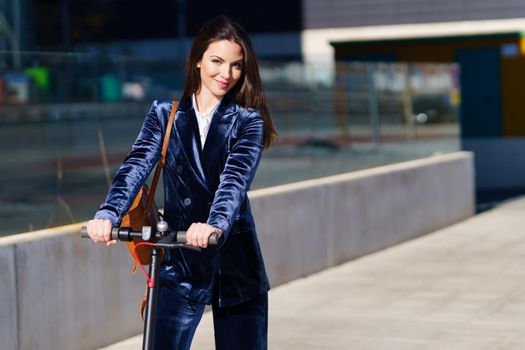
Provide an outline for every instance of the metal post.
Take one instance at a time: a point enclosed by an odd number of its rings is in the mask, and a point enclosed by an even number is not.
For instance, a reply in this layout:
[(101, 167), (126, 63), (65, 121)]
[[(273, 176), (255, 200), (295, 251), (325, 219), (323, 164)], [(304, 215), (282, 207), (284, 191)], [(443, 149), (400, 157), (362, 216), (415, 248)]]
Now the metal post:
[(13, 47), (12, 45), (13, 53), (13, 63), (15, 70), (19, 70), (21, 66), (20, 53), (21, 24), (20, 5), (20, 0), (14, 0), (13, 3)]
[(415, 121), (413, 116), (412, 101), (412, 93), (411, 82), (410, 65), (405, 63), (402, 68), (404, 75), (405, 86), (403, 93), (403, 105), (405, 124), (405, 134), (407, 139), (412, 139), (416, 137), (416, 130)]
[[(5, 11), (6, 7), (6, 0), (0, 0), (0, 37), (1, 37), (7, 34), (4, 33), (2, 18), (3, 20), (3, 12)], [(5, 51), (7, 50), (7, 44), (9, 39), (7, 38), (4, 40), (0, 40), (0, 50)]]
[(369, 110), (370, 122), (371, 134), (373, 142), (377, 144), (381, 142), (381, 137), (379, 113), (379, 102), (378, 93), (374, 83), (374, 73), (376, 65), (372, 63), (368, 63), (367, 66), (368, 93)]
[(13, 65), (15, 69), (20, 69), (21, 64), (20, 55), (20, 49), (19, 45), (18, 38), (11, 28), (6, 19), (6, 18), (2, 12), (0, 12), (0, 30), (6, 37), (10, 44), (12, 52), (13, 60)]
[(335, 111), (336, 124), (339, 128), (339, 132), (341, 139), (343, 145), (350, 147), (349, 121), (348, 122), (349, 117), (348, 96), (351, 91), (346, 91), (344, 82), (348, 79), (348, 75), (350, 74), (349, 63), (336, 62), (334, 68), (336, 72), (336, 76), (340, 79), (336, 79), (335, 86), (333, 90), (334, 97)]

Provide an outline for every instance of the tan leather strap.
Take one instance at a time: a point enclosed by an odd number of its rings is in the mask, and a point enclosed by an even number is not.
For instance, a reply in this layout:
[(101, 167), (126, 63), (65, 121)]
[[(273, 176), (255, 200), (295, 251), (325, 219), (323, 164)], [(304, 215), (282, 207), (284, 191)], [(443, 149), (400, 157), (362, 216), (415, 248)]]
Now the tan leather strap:
[(131, 271), (134, 274), (136, 272), (138, 263), (136, 257), (135, 259), (134, 250), (135, 244), (132, 240), (131, 242), (126, 242), (126, 245), (133, 259), (133, 263)]
[(154, 177), (151, 184), (150, 191), (146, 207), (146, 213), (148, 213), (153, 203), (155, 195), (157, 184), (159, 180), (162, 169), (165, 163), (167, 149), (175, 114), (178, 107), (178, 101), (174, 101), (172, 107), (171, 111), (167, 125), (165, 134), (161, 153), (161, 157), (157, 165), (155, 172)]

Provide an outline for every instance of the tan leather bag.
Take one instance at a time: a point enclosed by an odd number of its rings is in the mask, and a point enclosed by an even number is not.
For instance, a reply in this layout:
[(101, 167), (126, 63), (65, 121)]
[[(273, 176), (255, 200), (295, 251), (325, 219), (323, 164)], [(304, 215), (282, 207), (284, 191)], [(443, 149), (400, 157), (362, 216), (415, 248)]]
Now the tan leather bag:
[[(166, 157), (168, 143), (174, 120), (175, 113), (178, 106), (178, 102), (174, 101), (167, 125), (162, 148), (161, 157), (156, 167), (155, 173), (151, 185), (151, 189), (145, 184), (141, 187), (130, 208), (126, 214), (122, 219), (120, 227), (131, 227), (133, 231), (141, 231), (143, 226), (150, 226), (155, 227), (158, 221), (159, 217), (158, 209), (154, 201), (155, 192)], [(141, 239), (135, 239), (131, 242), (128, 242), (127, 246), (134, 261), (132, 271), (135, 272), (138, 262), (144, 265), (149, 265), (151, 262), (152, 248), (149, 246), (139, 246), (136, 250), (138, 261), (135, 258), (133, 252), (137, 243), (141, 242)]]

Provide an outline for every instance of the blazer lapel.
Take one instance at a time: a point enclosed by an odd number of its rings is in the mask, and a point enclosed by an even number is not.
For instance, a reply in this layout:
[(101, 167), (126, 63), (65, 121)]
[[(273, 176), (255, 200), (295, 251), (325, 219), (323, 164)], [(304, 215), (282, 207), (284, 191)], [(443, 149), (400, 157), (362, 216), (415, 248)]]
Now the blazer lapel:
[(218, 154), (223, 147), (228, 137), (230, 130), (233, 125), (237, 115), (236, 110), (236, 105), (228, 100), (225, 96), (213, 116), (205, 142), (202, 159), (207, 176), (211, 179), (216, 165)]
[(182, 149), (186, 157), (200, 181), (209, 191), (206, 175), (206, 172), (202, 165), (202, 148), (199, 133), (198, 125), (195, 113), (190, 98), (180, 102), (179, 109), (175, 121), (175, 130), (182, 146)]

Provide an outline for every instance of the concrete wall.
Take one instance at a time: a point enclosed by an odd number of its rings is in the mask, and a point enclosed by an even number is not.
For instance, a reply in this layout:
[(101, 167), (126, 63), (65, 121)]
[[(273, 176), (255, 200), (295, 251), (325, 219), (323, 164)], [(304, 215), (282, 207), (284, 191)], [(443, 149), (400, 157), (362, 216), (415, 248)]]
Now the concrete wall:
[(269, 276), (273, 285), (283, 283), (422, 235), (470, 217), (474, 212), (474, 184), (473, 161), (471, 153), (458, 152), (451, 154), (423, 159), (292, 184), (254, 191), (250, 195), (253, 210)]
[(17, 331), (18, 318), (16, 284), (15, 261), (14, 252), (15, 250), (13, 245), (5, 245), (0, 242), (0, 338), (6, 349), (17, 349), (18, 340)]
[[(254, 191), (250, 195), (269, 276), (273, 286), (292, 280), (424, 234), (459, 221), (473, 215), (474, 207), (473, 159), (471, 153), (460, 152), (453, 154), (440, 156), (315, 180)], [(3, 349), (94, 349), (140, 333), (142, 326), (138, 313), (138, 304), (145, 284), (142, 274), (132, 276), (128, 271), (131, 260), (123, 244), (108, 249), (78, 237), (79, 224), (34, 233), (22, 234), (0, 239), (0, 337)]]
[(138, 303), (145, 288), (143, 277), (139, 274), (132, 276), (130, 272), (131, 259), (124, 245), (107, 249), (79, 237), (80, 224), (32, 233), (11, 236), (0, 239), (0, 336), (2, 349), (54, 349), (93, 349), (136, 334), (142, 330), (138, 308)]

